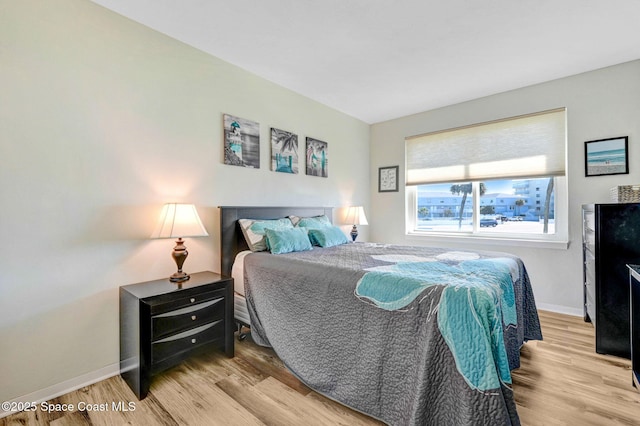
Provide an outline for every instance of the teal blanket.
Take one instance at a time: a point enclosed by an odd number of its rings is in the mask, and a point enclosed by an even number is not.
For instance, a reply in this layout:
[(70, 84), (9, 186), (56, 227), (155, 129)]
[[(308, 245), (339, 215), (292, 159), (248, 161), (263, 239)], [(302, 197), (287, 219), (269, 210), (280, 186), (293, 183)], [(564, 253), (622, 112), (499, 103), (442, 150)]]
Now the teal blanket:
[(455, 359), (457, 368), (470, 386), (481, 391), (499, 388), (501, 383), (511, 383), (508, 359), (503, 338), (503, 326), (518, 325), (513, 284), (518, 270), (516, 262), (508, 258), (465, 260), (455, 265), (432, 261), (401, 261), (392, 265), (371, 268), (358, 282), (355, 292), (359, 298), (365, 299), (386, 310), (402, 310), (431, 286), (439, 285), (444, 286), (437, 309), (438, 327)]

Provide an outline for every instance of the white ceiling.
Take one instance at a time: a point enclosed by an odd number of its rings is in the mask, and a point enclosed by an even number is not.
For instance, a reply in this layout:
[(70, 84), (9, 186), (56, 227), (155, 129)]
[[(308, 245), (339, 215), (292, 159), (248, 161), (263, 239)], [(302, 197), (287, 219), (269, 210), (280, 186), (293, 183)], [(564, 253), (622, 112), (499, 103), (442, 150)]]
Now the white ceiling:
[(640, 58), (640, 0), (371, 0), (92, 0), (97, 3), (147, 26), (301, 94), (369, 123), (379, 122), (399, 117)]

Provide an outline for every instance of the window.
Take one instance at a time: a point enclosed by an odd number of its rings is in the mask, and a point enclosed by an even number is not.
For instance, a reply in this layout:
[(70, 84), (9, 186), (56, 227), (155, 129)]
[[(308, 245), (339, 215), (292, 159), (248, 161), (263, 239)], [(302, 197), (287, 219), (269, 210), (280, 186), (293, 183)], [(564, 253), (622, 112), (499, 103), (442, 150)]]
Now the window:
[(568, 232), (565, 167), (566, 134), (565, 110), (561, 109), (407, 138), (405, 142), (407, 175), (407, 232), (417, 235), (511, 239), (519, 239), (566, 242)]
[[(469, 182), (461, 184), (450, 183), (421, 185), (417, 186), (417, 207), (416, 230), (455, 233), (481, 233), (494, 232), (502, 234), (555, 234), (555, 199), (552, 185), (549, 195), (549, 209), (541, 208), (541, 201), (536, 200), (533, 206), (524, 193), (534, 184), (544, 183), (549, 186), (554, 177), (508, 180), (495, 180), (483, 182)], [(478, 214), (474, 214), (474, 200), (477, 193), (480, 198)], [(437, 200), (445, 205), (434, 208), (430, 206)], [(502, 200), (497, 206), (495, 201), (498, 196)], [(546, 218), (542, 213), (548, 212)], [(456, 197), (452, 198), (453, 193)]]

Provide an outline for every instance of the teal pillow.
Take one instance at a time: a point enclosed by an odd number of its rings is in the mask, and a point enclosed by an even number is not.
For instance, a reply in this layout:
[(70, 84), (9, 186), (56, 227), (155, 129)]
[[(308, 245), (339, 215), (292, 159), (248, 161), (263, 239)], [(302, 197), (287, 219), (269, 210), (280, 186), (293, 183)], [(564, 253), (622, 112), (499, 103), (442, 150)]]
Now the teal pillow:
[(332, 224), (328, 217), (324, 215), (319, 216), (309, 217), (303, 218), (299, 218), (294, 216), (290, 216), (290, 220), (294, 223), (294, 225), (298, 227), (313, 228), (321, 228), (328, 227), (332, 226)]
[(349, 242), (346, 236), (339, 227), (333, 226), (329, 226), (315, 229), (311, 228), (308, 231), (309, 238), (313, 244), (322, 247), (329, 247), (344, 244)]
[(268, 228), (276, 230), (285, 229), (293, 229), (293, 226), (290, 220), (286, 218), (280, 218), (282, 219), (267, 220), (245, 219), (239, 219), (238, 221), (247, 243), (251, 251), (263, 251), (267, 249), (265, 238), (265, 229)]
[(298, 228), (282, 229), (278, 230), (266, 228), (265, 233), (268, 246), (272, 254), (279, 254), (300, 251), (312, 250), (312, 246), (308, 236), (304, 229)]

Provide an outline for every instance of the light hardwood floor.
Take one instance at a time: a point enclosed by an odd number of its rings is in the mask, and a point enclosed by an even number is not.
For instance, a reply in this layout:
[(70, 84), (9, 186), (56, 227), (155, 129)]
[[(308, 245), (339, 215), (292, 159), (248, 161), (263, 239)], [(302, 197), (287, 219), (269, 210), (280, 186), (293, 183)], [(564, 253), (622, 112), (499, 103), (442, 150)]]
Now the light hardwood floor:
[[(109, 411), (74, 411), (48, 414), (39, 409), (34, 412), (24, 412), (0, 419), (0, 425), (213, 425), (375, 425), (380, 423), (313, 392), (289, 373), (271, 350), (262, 348), (248, 340), (236, 343), (236, 358), (230, 359), (218, 353), (197, 357), (156, 377), (152, 383), (150, 395), (144, 401), (137, 401), (133, 394), (118, 376), (56, 398), (49, 403), (73, 403), (107, 404)], [(631, 384), (630, 361), (615, 357), (599, 355), (594, 352), (594, 329), (580, 318), (540, 311), (544, 340), (529, 342), (522, 347), (522, 367), (513, 372), (513, 386), (522, 425), (640, 425), (640, 394)], [(112, 403), (134, 401), (135, 411), (114, 411)]]

